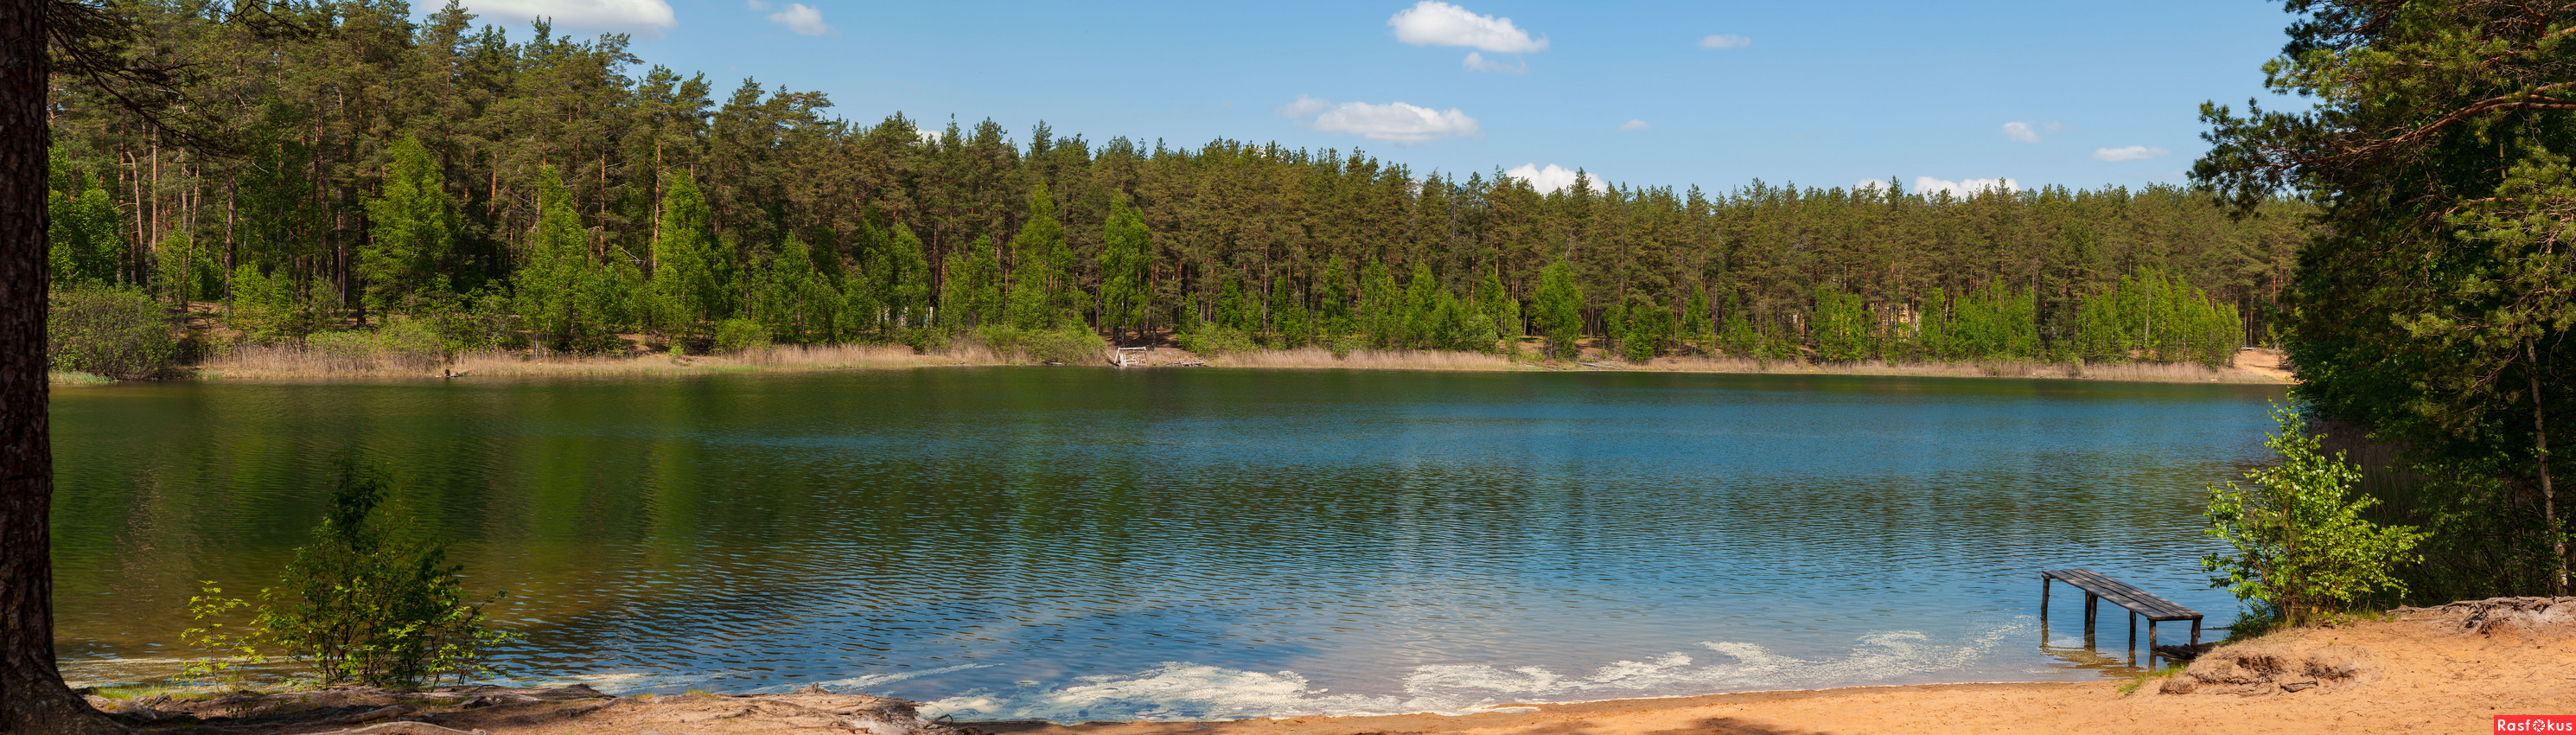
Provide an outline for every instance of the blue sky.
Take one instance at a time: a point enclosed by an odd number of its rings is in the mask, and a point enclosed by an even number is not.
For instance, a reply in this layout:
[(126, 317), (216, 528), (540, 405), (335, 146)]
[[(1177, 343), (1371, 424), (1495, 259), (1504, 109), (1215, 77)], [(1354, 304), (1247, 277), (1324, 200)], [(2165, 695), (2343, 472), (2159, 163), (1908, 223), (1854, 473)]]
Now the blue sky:
[(1730, 189), (1754, 180), (1831, 187), (1894, 177), (1907, 185), (2009, 179), (2022, 188), (2051, 184), (2081, 187), (2179, 182), (2203, 145), (2195, 107), (2206, 99), (2235, 104), (2261, 94), (2259, 65), (2278, 51), (2288, 17), (2277, 4), (2252, 0), (2128, 2), (1720, 2), (1549, 3), (1482, 0), (1270, 3), (1052, 2), (869, 3), (810, 0), (465, 0), (470, 9), (526, 39), (525, 18), (543, 12), (565, 33), (627, 32), (644, 63), (707, 74), (721, 95), (744, 79), (829, 94), (840, 116), (867, 123), (899, 111), (931, 126), (993, 118), (1023, 143), (1033, 122), (1100, 142), (1116, 135), (1192, 148), (1216, 138), (1365, 152), (1422, 172), (1479, 173), (1522, 168), (1544, 185), (1551, 166), (1635, 185)]

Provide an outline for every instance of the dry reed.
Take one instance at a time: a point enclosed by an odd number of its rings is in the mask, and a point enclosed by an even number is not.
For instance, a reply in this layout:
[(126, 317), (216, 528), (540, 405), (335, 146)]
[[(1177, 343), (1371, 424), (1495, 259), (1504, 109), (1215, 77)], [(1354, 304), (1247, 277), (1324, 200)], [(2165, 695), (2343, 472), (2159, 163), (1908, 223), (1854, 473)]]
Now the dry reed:
[(578, 355), (562, 353), (487, 350), (455, 354), (445, 364), (394, 353), (364, 354), (333, 350), (315, 350), (289, 345), (241, 347), (229, 350), (199, 365), (200, 375), (210, 378), (262, 380), (368, 379), (436, 377), (448, 371), (480, 377), (569, 377), (702, 374), (722, 372), (845, 369), (884, 369), (935, 366), (1007, 364), (990, 350), (969, 346), (917, 354), (902, 345), (783, 345), (731, 355), (677, 357), (659, 352), (628, 355)]
[(1441, 351), (1358, 351), (1339, 357), (1324, 349), (1308, 347), (1288, 350), (1264, 350), (1230, 353), (1208, 359), (1210, 366), (1246, 368), (1285, 369), (1340, 369), (1470, 371), (1514, 370), (1523, 368), (1500, 356), (1482, 353)]

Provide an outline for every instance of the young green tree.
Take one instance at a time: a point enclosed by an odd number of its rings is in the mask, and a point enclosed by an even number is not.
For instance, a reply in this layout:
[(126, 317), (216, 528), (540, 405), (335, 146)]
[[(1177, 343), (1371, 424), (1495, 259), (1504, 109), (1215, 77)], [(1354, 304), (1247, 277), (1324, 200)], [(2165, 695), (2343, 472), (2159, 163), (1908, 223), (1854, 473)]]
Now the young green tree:
[(1114, 336), (1131, 329), (1142, 331), (1150, 296), (1147, 290), (1146, 271), (1151, 261), (1152, 235), (1138, 213), (1123, 199), (1114, 200), (1104, 230), (1104, 245), (1100, 259), (1101, 281), (1101, 322), (1098, 326)]
[(2378, 501), (2355, 493), (2361, 474), (2338, 453), (2330, 457), (2321, 450), (2322, 436), (2292, 410), (2281, 408), (2274, 411), (2278, 429), (2265, 444), (2281, 455), (2282, 464), (2245, 473), (2250, 489), (2231, 482), (2223, 488), (2213, 486), (2207, 509), (2208, 533), (2231, 544), (2233, 553), (2206, 555), (2203, 567), (2222, 574), (2211, 580), (2270, 616), (2298, 626), (2387, 590), (2402, 595), (2406, 586), (2392, 574), (2396, 567), (2419, 560), (2413, 549), (2425, 536), (2412, 527), (2378, 525), (2361, 515)]
[(1577, 356), (1581, 337), (1583, 293), (1576, 284), (1570, 268), (1563, 260), (1550, 263), (1541, 271), (1539, 285), (1533, 296), (1532, 313), (1535, 329), (1547, 339), (1546, 352), (1550, 357), (1569, 358)]
[(677, 172), (663, 196), (652, 248), (651, 294), (658, 328), (682, 334), (701, 334), (708, 326), (734, 313), (726, 253), (718, 248), (709, 204), (689, 173)]
[(443, 186), (444, 174), (428, 149), (416, 138), (407, 136), (394, 142), (381, 194), (364, 202), (369, 226), (367, 244), (361, 248), (359, 268), (367, 306), (381, 312), (410, 310), (423, 301), (446, 294), (450, 260), (458, 240), (458, 223), (454, 206)]
[(1009, 295), (1010, 320), (1017, 328), (1030, 330), (1054, 327), (1077, 312), (1079, 299), (1067, 272), (1071, 255), (1065, 244), (1063, 229), (1056, 217), (1056, 206), (1046, 185), (1041, 182), (1034, 187), (1029, 218), (1013, 241), (1014, 254)]

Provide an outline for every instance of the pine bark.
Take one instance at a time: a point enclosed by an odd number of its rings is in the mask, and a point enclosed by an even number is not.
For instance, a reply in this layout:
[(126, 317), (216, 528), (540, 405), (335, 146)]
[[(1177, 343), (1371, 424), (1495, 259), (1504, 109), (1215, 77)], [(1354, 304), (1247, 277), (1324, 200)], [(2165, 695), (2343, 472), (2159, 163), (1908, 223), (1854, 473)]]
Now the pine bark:
[(0, 733), (106, 733), (127, 731), (96, 711), (65, 685), (56, 669), (52, 626), (49, 512), (52, 477), (47, 418), (46, 333), (48, 275), (46, 255), (49, 122), (45, 108), (49, 64), (44, 13), (50, 0), (0, 0)]

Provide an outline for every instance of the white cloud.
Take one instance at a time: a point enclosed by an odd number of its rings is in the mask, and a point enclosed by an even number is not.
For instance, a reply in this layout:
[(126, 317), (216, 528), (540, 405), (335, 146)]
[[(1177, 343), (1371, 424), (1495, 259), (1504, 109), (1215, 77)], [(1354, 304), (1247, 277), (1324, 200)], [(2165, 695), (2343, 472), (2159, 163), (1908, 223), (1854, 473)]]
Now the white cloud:
[(1470, 51), (1463, 60), (1463, 67), (1470, 71), (1489, 72), (1499, 72), (1513, 74), (1520, 74), (1526, 72), (1527, 68), (1526, 63), (1511, 65), (1489, 60), (1482, 56), (1480, 52)]
[(2002, 124), (2002, 133), (2011, 140), (2026, 143), (2038, 143), (2046, 136), (2056, 133), (2064, 127), (2059, 122), (2036, 123), (2020, 121), (2013, 121)]
[(1312, 116), (1330, 107), (1331, 103), (1327, 100), (1304, 95), (1300, 95), (1294, 102), (1276, 108), (1276, 112), (1281, 116), (1294, 118)]
[(1619, 130), (1623, 132), (1630, 132), (1647, 130), (1652, 127), (1649, 123), (1641, 119), (1632, 119), (1618, 126)]
[(799, 35), (814, 36), (825, 35), (831, 31), (830, 27), (824, 22), (818, 9), (799, 3), (791, 3), (778, 12), (768, 15), (766, 19)]
[(1542, 193), (1552, 193), (1571, 186), (1577, 178), (1577, 172), (1551, 164), (1542, 169), (1534, 163), (1530, 163), (1504, 171), (1505, 176), (1526, 181), (1536, 190)]
[(1550, 42), (1543, 37), (1533, 39), (1528, 32), (1515, 26), (1510, 19), (1475, 14), (1461, 7), (1436, 0), (1422, 0), (1412, 7), (1394, 14), (1388, 21), (1398, 39), (1412, 45), (1464, 46), (1495, 53), (1528, 53), (1546, 50)]
[(558, 25), (583, 28), (620, 29), (664, 28), (676, 25), (673, 10), (665, 0), (470, 0), (465, 4), (476, 14), (496, 22), (522, 22), (541, 17), (548, 18)]
[(1929, 198), (1939, 192), (1946, 192), (1955, 198), (1967, 198), (1984, 191), (1995, 190), (2009, 193), (2018, 191), (2017, 181), (2010, 178), (1984, 179), (1967, 179), (1960, 181), (1951, 181), (1925, 176), (1916, 178), (1914, 191), (1917, 195)]
[(1698, 41), (1699, 47), (1707, 49), (1732, 49), (1748, 47), (1752, 44), (1752, 39), (1745, 36), (1729, 34), (1708, 35)]
[(770, 9), (772, 5), (764, 0), (746, 0), (748, 8), (754, 11), (765, 11)]
[(1357, 102), (1336, 103), (1302, 95), (1294, 102), (1276, 109), (1284, 117), (1300, 118), (1313, 117), (1300, 123), (1317, 130), (1358, 135), (1371, 139), (1406, 144), (1415, 144), (1447, 137), (1474, 137), (1482, 134), (1479, 123), (1456, 108), (1441, 111), (1400, 102), (1379, 105)]
[(2098, 160), (2109, 162), (2121, 162), (2146, 160), (2170, 155), (2171, 151), (2160, 147), (2138, 146), (2133, 145), (2121, 148), (2099, 148), (2092, 155)]

